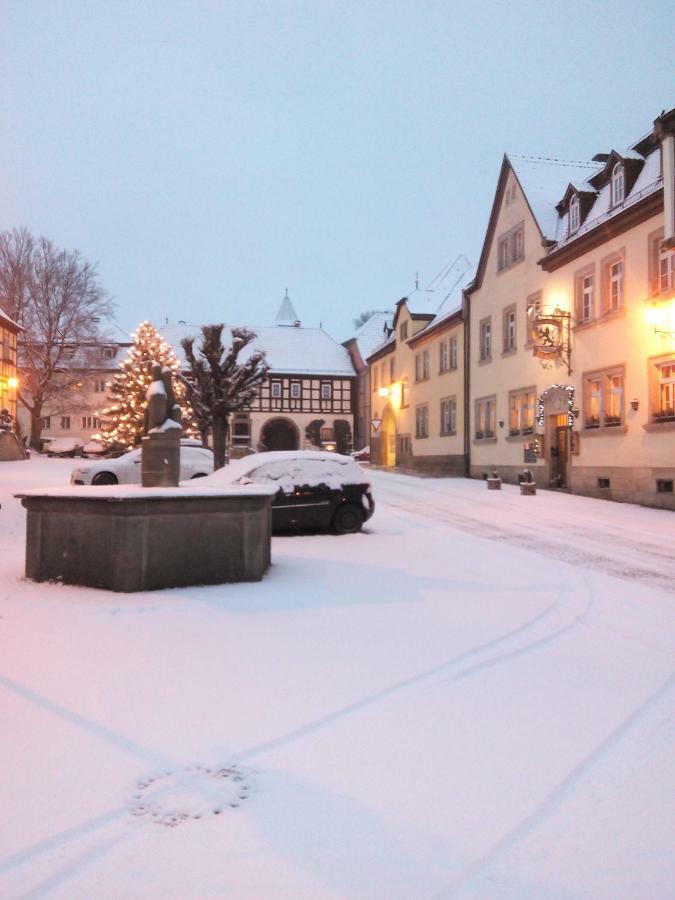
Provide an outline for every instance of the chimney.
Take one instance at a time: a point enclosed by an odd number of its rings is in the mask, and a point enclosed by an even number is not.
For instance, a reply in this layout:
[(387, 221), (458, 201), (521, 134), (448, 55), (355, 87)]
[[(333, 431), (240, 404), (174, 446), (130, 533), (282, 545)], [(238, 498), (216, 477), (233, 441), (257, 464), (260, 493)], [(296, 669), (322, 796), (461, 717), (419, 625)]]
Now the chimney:
[(675, 248), (675, 107), (668, 112), (664, 112), (654, 121), (654, 135), (660, 141), (663, 177), (664, 213), (664, 236), (663, 247), (670, 248)]

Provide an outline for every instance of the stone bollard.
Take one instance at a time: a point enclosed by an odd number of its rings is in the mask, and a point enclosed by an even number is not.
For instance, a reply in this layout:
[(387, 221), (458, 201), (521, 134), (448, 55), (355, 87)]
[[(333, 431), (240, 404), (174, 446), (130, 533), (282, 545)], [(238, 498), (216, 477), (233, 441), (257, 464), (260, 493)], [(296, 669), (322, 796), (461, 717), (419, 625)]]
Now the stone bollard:
[(536, 483), (533, 477), (532, 471), (530, 469), (526, 469), (519, 475), (520, 489), (521, 495), (529, 496), (536, 495)]
[(487, 480), (487, 484), (488, 490), (501, 490), (501, 479), (498, 474), (497, 470), (493, 470), (493, 472), (488, 476)]

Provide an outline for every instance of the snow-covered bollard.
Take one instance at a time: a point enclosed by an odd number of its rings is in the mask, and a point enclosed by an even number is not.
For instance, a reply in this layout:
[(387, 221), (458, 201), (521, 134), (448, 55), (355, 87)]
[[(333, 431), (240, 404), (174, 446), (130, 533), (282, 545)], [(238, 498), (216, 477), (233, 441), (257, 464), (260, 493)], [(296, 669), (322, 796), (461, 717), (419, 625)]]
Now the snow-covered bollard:
[(536, 495), (536, 483), (533, 477), (532, 471), (530, 469), (526, 469), (521, 474), (519, 478), (521, 495), (529, 496)]
[(501, 479), (496, 470), (492, 470), (494, 471), (488, 476), (487, 480), (487, 484), (488, 490), (501, 490)]

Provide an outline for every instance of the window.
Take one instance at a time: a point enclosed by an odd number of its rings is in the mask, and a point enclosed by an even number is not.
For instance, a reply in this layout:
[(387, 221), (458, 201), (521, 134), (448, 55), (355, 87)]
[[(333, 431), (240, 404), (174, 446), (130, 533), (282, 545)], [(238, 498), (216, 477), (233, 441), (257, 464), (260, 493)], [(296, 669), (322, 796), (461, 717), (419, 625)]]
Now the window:
[(409, 379), (406, 377), (401, 380), (401, 407), (404, 408), (408, 407), (410, 402), (410, 398)]
[(101, 357), (104, 359), (112, 359), (115, 357), (116, 351), (115, 347), (106, 346), (101, 348)]
[(594, 373), (584, 376), (585, 428), (613, 427), (622, 424), (624, 417), (624, 376), (623, 367), (605, 372)]
[(623, 308), (624, 302), (624, 264), (623, 255), (617, 254), (603, 261), (603, 313), (606, 314), (619, 311)]
[(333, 427), (325, 426), (320, 428), (320, 441), (325, 442), (333, 441), (334, 437), (334, 432)]
[(395, 359), (392, 355), (389, 362), (389, 383), (392, 384), (395, 379)]
[(583, 324), (592, 320), (594, 316), (594, 272), (589, 270), (578, 273), (575, 277), (575, 300), (577, 324)]
[(487, 318), (480, 322), (479, 331), (479, 355), (480, 361), (491, 361), (491, 351), (492, 347), (491, 342), (491, 319)]
[(415, 379), (417, 382), (429, 379), (430, 374), (429, 363), (429, 350), (424, 350), (419, 352), (415, 356)]
[(440, 406), (440, 435), (450, 435), (456, 433), (456, 397), (441, 399)]
[(290, 393), (291, 399), (300, 399), (302, 395), (302, 389), (301, 382), (297, 381), (292, 381), (290, 387)]
[(95, 393), (104, 393), (106, 389), (106, 383), (104, 379), (95, 379), (93, 384), (93, 388)]
[(659, 253), (658, 282), (658, 289), (660, 293), (671, 292), (675, 286), (675, 250), (671, 249), (662, 248)]
[(321, 400), (328, 400), (332, 399), (332, 384), (328, 382), (321, 382)]
[(70, 416), (61, 416), (61, 430), (70, 430), (71, 426), (71, 420)]
[(81, 425), (82, 429), (96, 429), (100, 428), (101, 423), (99, 418), (95, 416), (83, 416), (81, 420)]
[(653, 392), (652, 413), (652, 418), (654, 422), (675, 421), (675, 358), (656, 364), (656, 379)]
[(51, 417), (49, 416), (45, 416), (47, 417), (42, 417), (41, 421), (43, 430), (50, 430), (51, 426)]
[(428, 438), (428, 406), (425, 404), (416, 407), (415, 413), (416, 427), (416, 438), (421, 439)]
[(506, 234), (499, 238), (497, 246), (497, 270), (501, 271), (518, 262), (524, 258), (524, 226), (522, 223), (509, 230)]
[(449, 365), (451, 370), (456, 370), (458, 365), (457, 346), (457, 336), (455, 335), (449, 339)]
[(449, 345), (446, 340), (442, 340), (439, 345), (439, 372), (444, 373), (448, 371), (449, 367)]
[(489, 397), (480, 399), (476, 401), (475, 412), (475, 435), (476, 439), (491, 438), (495, 437), (495, 418), (496, 406), (495, 397)]
[(248, 414), (235, 414), (232, 429), (232, 442), (233, 446), (249, 446), (251, 434), (250, 429), (250, 420)]
[(577, 231), (580, 226), (580, 204), (578, 196), (575, 195), (570, 203), (569, 212), (569, 233), (571, 234)]
[(503, 314), (503, 352), (506, 353), (514, 352), (516, 349), (516, 310), (514, 306), (505, 310)]
[(622, 163), (617, 162), (612, 170), (611, 183), (611, 206), (613, 207), (623, 202), (625, 195), (625, 185), (624, 168)]
[(509, 397), (509, 432), (510, 436), (515, 436), (521, 434), (533, 434), (534, 427), (535, 389), (533, 388), (522, 389), (510, 392)]
[(408, 321), (404, 321), (401, 325), (399, 330), (400, 338), (403, 341), (407, 340), (408, 336)]
[(271, 397), (277, 399), (282, 398), (282, 386), (281, 381), (271, 381)]

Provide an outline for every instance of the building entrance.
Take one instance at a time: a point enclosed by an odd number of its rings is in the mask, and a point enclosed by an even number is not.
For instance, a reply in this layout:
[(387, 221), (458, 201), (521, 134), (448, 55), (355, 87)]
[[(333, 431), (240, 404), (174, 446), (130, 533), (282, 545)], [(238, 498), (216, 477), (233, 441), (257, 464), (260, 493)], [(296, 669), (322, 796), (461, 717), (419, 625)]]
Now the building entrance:
[(569, 451), (569, 430), (568, 417), (566, 413), (550, 417), (550, 435), (549, 439), (550, 455), (550, 487), (555, 488), (563, 488), (567, 486), (567, 471)]

